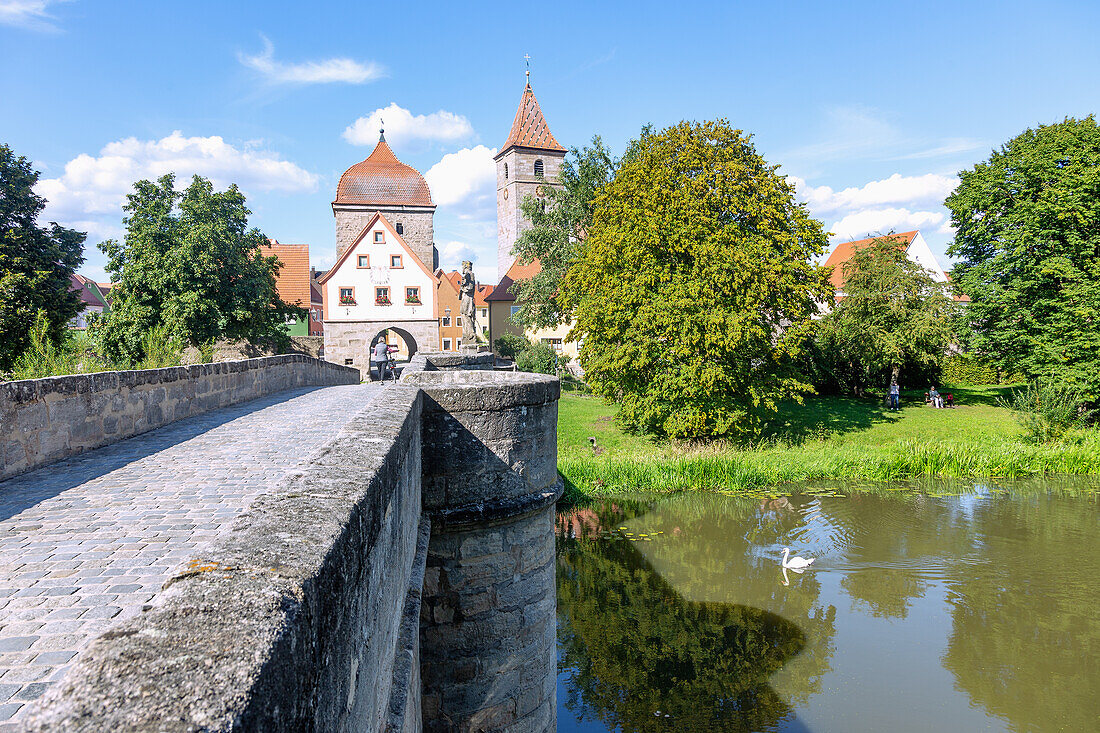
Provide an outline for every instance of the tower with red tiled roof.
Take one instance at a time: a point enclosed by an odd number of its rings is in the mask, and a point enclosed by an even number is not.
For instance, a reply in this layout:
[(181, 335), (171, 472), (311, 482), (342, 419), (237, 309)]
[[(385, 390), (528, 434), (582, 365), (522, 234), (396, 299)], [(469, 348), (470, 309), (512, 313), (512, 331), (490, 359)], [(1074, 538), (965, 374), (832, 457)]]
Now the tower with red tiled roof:
[(341, 176), (332, 208), (336, 221), (337, 258), (341, 255), (357, 238), (376, 212), (381, 213), (396, 227), (398, 233), (428, 269), (433, 271), (438, 264), (434, 244), (434, 205), (426, 180), (418, 171), (398, 160), (381, 132), (378, 144), (366, 159), (351, 166)]
[(530, 85), (528, 71), (528, 80), (507, 139), (495, 157), (497, 172), (498, 250), (498, 279), (503, 278), (515, 260), (511, 250), (517, 238), (531, 224), (522, 214), (520, 206), (526, 196), (538, 196), (540, 187), (551, 185), (557, 186), (561, 166), (567, 151), (552, 134)]

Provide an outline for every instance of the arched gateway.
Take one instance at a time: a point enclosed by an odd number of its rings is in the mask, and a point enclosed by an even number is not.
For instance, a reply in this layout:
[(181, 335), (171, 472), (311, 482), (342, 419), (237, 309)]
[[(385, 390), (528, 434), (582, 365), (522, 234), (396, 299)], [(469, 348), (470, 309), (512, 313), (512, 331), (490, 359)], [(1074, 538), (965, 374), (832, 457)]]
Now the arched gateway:
[[(389, 326), (379, 331), (370, 342), (371, 349), (379, 340), (384, 338), (391, 346), (398, 345), (398, 350), (397, 354), (400, 360), (405, 360), (410, 359), (416, 354), (419, 349), (416, 339), (410, 332), (397, 326)], [(393, 334), (396, 338), (389, 337), (389, 334)], [(395, 340), (400, 341), (400, 343), (394, 344)]]

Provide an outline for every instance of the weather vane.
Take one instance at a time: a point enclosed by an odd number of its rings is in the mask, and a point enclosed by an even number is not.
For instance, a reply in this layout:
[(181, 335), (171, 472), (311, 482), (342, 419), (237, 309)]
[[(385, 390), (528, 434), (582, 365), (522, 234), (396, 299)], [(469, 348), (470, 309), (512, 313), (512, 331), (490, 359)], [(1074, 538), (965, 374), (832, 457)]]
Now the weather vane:
[(524, 58), (526, 65), (526, 78), (529, 85), (530, 73), (530, 58), (531, 58), (529, 54), (525, 54)]
[(384, 120), (383, 120), (380, 115), (379, 121), (380, 127), (380, 140), (384, 140)]

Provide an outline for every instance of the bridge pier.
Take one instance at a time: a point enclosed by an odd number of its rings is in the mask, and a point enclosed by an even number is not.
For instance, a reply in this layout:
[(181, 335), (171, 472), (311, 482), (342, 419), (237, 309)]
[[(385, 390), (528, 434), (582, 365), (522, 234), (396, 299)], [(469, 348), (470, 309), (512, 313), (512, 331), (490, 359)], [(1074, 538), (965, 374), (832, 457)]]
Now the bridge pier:
[(421, 664), (424, 731), (553, 731), (556, 727), (554, 503), (560, 494), (556, 466), (557, 379), (530, 374), (467, 372), (421, 372), (406, 379), (425, 393), (422, 429), (423, 459), (423, 510), (433, 519), (421, 608)]

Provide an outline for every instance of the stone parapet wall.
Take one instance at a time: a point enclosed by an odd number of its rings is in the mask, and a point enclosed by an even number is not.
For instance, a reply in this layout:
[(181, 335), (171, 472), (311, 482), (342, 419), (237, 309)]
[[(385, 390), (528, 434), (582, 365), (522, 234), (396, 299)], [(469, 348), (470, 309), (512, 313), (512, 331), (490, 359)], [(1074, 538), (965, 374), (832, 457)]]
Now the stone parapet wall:
[[(154, 730), (412, 732), (424, 731), (553, 731), (556, 726), (554, 504), (562, 489), (555, 470), (558, 379), (542, 375), (485, 371), (433, 371), (464, 366), (448, 361), (437, 368), (429, 357), (397, 385), (377, 386), (375, 396), (330, 442), (255, 503), (166, 584), (139, 616), (119, 623), (93, 642), (25, 720), (28, 731), (80, 730), (125, 733)], [(484, 358), (469, 354), (467, 366), (479, 368)]]
[(74, 730), (124, 732), (169, 730), (318, 731), (420, 731), (420, 698), (418, 640), (419, 601), (430, 525), (420, 507), (421, 443), (419, 390), (392, 386), (379, 396), (300, 471), (288, 476), (276, 491), (262, 497), (182, 573), (172, 578), (141, 616), (118, 625), (94, 642), (27, 720), (28, 731)]
[(125, 439), (180, 419), (281, 391), (301, 387), (359, 383), (359, 370), (296, 354), (150, 370), (107, 372), (0, 383), (0, 480), (61, 459)]

